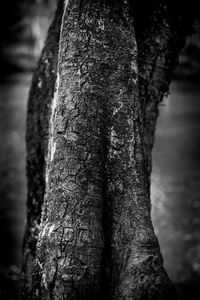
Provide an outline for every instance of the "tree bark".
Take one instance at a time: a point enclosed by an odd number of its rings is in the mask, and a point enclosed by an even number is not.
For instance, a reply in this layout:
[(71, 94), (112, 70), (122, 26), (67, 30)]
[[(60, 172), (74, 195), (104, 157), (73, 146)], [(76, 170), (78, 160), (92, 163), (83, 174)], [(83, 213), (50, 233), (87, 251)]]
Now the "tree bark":
[[(147, 190), (150, 196), (150, 180), (152, 168), (152, 151), (154, 143), (157, 119), (159, 112), (159, 105), (168, 93), (172, 75), (178, 61), (178, 56), (185, 43), (185, 39), (192, 29), (192, 25), (195, 19), (198, 15), (198, 10), (194, 1), (176, 1), (176, 4), (166, 0), (157, 0), (152, 3), (146, 3), (142, 0), (136, 1), (135, 14), (135, 25), (136, 37), (138, 48), (138, 54), (139, 94), (141, 104), (144, 118), (144, 139), (145, 161), (145, 169)], [(142, 10), (146, 5), (146, 11)], [(142, 13), (143, 18), (140, 17)]]
[(40, 229), (41, 210), (44, 199), (45, 187), (45, 170), (47, 155), (47, 151), (49, 135), (49, 121), (51, 113), (51, 104), (55, 88), (57, 64), (58, 55), (59, 35), (61, 24), (63, 0), (60, 0), (58, 6), (55, 18), (49, 29), (48, 37), (39, 61), (37, 69), (33, 77), (29, 98), (27, 116), (27, 129), (26, 134), (27, 156), (27, 183), (28, 187), (27, 208), (27, 216), (23, 247), (23, 259), (22, 264), (20, 297), (24, 299), (31, 299), (30, 292), (32, 288), (32, 279), (33, 265), (36, 254), (36, 246)]
[[(29, 192), (28, 197), (28, 218), (25, 237), (24, 251), (22, 299), (56, 300), (61, 299), (114, 299), (130, 299), (145, 300), (174, 299), (174, 289), (163, 267), (163, 261), (151, 221), (150, 190), (151, 155), (159, 103), (166, 90), (178, 51), (185, 35), (186, 30), (173, 27), (168, 18), (168, 14), (172, 8), (167, 6), (148, 6), (152, 14), (142, 25), (136, 18), (138, 6), (133, 6), (132, 1), (119, 0), (115, 1), (97, 0), (70, 0), (64, 2), (64, 9), (61, 1), (48, 37), (38, 69), (33, 81), (29, 104), (27, 140), (28, 161), (27, 168)], [(173, 28), (177, 30), (177, 40), (172, 42)]]

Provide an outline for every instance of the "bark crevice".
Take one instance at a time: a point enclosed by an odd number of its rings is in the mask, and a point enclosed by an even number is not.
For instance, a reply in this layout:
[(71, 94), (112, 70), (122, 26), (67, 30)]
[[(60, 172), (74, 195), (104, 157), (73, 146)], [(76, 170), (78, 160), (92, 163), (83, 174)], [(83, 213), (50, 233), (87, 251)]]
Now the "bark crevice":
[[(167, 89), (167, 85), (175, 59), (174, 50), (176, 54), (185, 35), (184, 31), (178, 40), (178, 28), (175, 41), (171, 40), (174, 28), (168, 20), (168, 6), (159, 5), (159, 9), (148, 4), (148, 8), (153, 14), (145, 20), (144, 24), (138, 21), (134, 11), (132, 1), (123, 0), (107, 1), (65, 0), (61, 12), (57, 12), (56, 26), (48, 36), (52, 45), (46, 45), (41, 61), (51, 58), (50, 69), (42, 68), (36, 73), (31, 95), (29, 119), (30, 131), (34, 129), (27, 140), (29, 156), (28, 168), (30, 201), (28, 218), (32, 218), (31, 210), (35, 209), (40, 227), (39, 237), (33, 241), (37, 247), (37, 254), (34, 247), (33, 254), (30, 262), (32, 275), (28, 273), (27, 253), (31, 251), (30, 230), (32, 225), (28, 223), (24, 250), (24, 273), (29, 282), (24, 284), (24, 300), (55, 300), (59, 299), (78, 300), (110, 299), (117, 300), (173, 299), (173, 287), (163, 267), (163, 261), (151, 221), (150, 189), (151, 155), (159, 103)], [(47, 102), (41, 102), (45, 96), (40, 90), (35, 94), (35, 86), (40, 87), (46, 77)], [(34, 205), (33, 196), (38, 186), (42, 189)], [(40, 224), (41, 208), (43, 202), (42, 219)], [(33, 102), (38, 104), (32, 109)], [(34, 149), (39, 149), (40, 156)], [(37, 164), (33, 165), (36, 158)]]

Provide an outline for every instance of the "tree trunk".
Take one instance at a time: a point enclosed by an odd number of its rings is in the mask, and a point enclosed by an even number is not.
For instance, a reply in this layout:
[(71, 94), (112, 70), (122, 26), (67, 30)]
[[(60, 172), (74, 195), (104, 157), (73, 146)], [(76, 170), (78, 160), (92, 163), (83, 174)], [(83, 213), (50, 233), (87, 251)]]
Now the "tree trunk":
[[(172, 2), (157, 0), (152, 4), (143, 3), (143, 0), (136, 1), (135, 26), (138, 49), (138, 56), (139, 92), (140, 102), (142, 106), (142, 111), (144, 118), (144, 134), (145, 165), (146, 183), (148, 192), (150, 196), (150, 179), (152, 167), (152, 158), (151, 154), (154, 143), (157, 118), (159, 111), (159, 105), (163, 99), (168, 93), (169, 89), (169, 85), (172, 77), (172, 73), (178, 61), (178, 56), (185, 43), (185, 39), (190, 32), (198, 9), (192, 1), (188, 3), (188, 1), (177, 1), (176, 4)], [(146, 11), (142, 10), (144, 6), (146, 6)], [(140, 17), (142, 13), (143, 18)]]
[[(29, 103), (27, 141), (28, 161), (27, 168), (29, 193), (28, 200), (28, 218), (24, 243), (24, 255), (21, 299), (57, 300), (62, 299), (74, 300), (95, 299), (145, 299), (173, 299), (174, 289), (163, 267), (163, 261), (151, 221), (150, 210), (150, 188), (151, 154), (159, 102), (166, 90), (164, 83), (170, 75), (185, 33), (184, 27), (178, 39), (171, 44), (173, 27), (168, 19), (168, 6), (149, 8), (152, 14), (145, 24), (141, 24), (136, 17), (138, 7), (132, 5), (132, 1), (119, 0), (115, 1), (97, 0), (70, 0), (60, 3), (44, 49), (37, 73), (34, 78)], [(158, 20), (162, 21), (160, 26), (155, 25)], [(151, 30), (146, 26), (152, 22)]]
[(49, 30), (48, 37), (46, 42), (36, 71), (33, 78), (29, 97), (27, 121), (26, 144), (27, 142), (27, 181), (28, 187), (27, 210), (27, 217), (23, 248), (23, 257), (21, 279), (21, 289), (20, 294), (23, 299), (31, 299), (30, 292), (32, 288), (32, 279), (33, 265), (36, 254), (36, 245), (40, 228), (41, 210), (44, 198), (45, 188), (45, 167), (46, 163), (49, 133), (49, 123), (51, 112), (51, 107), (52, 99), (54, 94), (56, 78), (58, 53), (59, 37), (62, 15), (63, 0), (60, 0), (58, 6), (55, 18)]

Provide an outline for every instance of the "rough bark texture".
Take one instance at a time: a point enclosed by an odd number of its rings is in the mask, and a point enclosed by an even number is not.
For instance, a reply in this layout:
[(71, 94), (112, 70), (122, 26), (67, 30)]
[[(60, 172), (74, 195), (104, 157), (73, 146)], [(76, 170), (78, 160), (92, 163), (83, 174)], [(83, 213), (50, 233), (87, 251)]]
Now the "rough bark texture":
[(32, 287), (32, 280), (33, 264), (36, 254), (36, 245), (40, 228), (41, 210), (44, 197), (45, 187), (45, 164), (47, 152), (47, 148), (49, 135), (48, 131), (50, 114), (51, 114), (51, 104), (55, 87), (57, 63), (57, 58), (60, 28), (61, 24), (63, 0), (60, 0), (57, 11), (56, 17), (49, 29), (48, 37), (46, 42), (36, 71), (33, 78), (29, 97), (27, 117), (27, 131), (26, 135), (27, 149), (27, 177), (28, 187), (27, 210), (27, 218), (26, 225), (23, 248), (23, 258), (21, 280), (21, 297), (24, 299), (29, 299), (29, 293)]
[[(138, 74), (138, 57), (136, 41), (135, 38), (131, 45), (127, 45), (127, 49), (125, 53), (120, 53), (118, 58), (115, 59), (122, 73), (116, 73), (116, 79), (112, 78), (109, 83), (110, 88), (114, 97), (108, 99), (110, 119), (108, 123), (107, 132), (106, 183), (106, 189), (104, 201), (104, 230), (106, 245), (105, 249), (106, 263), (106, 281), (107, 299), (164, 299), (173, 298), (173, 288), (167, 275), (163, 268), (163, 263), (157, 239), (154, 233), (151, 221), (150, 212), (150, 200), (146, 185), (144, 157), (144, 140), (143, 135), (144, 119), (141, 98), (139, 97)], [(127, 24), (127, 28), (121, 27), (119, 32), (124, 32), (125, 41), (121, 41), (116, 36), (116, 41), (119, 41), (118, 47), (124, 50), (129, 36), (133, 39), (134, 33), (133, 28), (130, 30), (134, 20), (128, 20)], [(128, 11), (132, 11), (131, 3)], [(133, 52), (129, 52), (131, 48)]]
[[(185, 27), (175, 27), (174, 19), (168, 18), (173, 8), (160, 0), (147, 5), (149, 14), (142, 24), (136, 15), (140, 10), (140, 5), (133, 5), (131, 1), (119, 0), (115, 1), (97, 0), (66, 0), (63, 12), (62, 5), (49, 34), (49, 39), (43, 52), (39, 68), (34, 78), (30, 97), (27, 138), (29, 191), (28, 202), (28, 218), (25, 238), (23, 272), (24, 289), (22, 295), (23, 299), (53, 300), (64, 299), (72, 300), (97, 299), (129, 299), (146, 300), (173, 299), (174, 289), (164, 269), (158, 242), (153, 230), (150, 214), (150, 186), (151, 154), (158, 111), (158, 105), (167, 89), (170, 75), (181, 44), (186, 33)], [(187, 17), (181, 14), (181, 25)], [(43, 199), (42, 218), (38, 235)], [(176, 28), (175, 40), (172, 34)], [(45, 84), (42, 90), (40, 84)], [(48, 56), (49, 63), (45, 62)]]
[[(166, 0), (156, 0), (148, 4), (143, 1), (136, 1), (136, 6), (134, 12), (136, 21), (135, 24), (136, 37), (138, 48), (138, 63), (139, 85), (139, 95), (144, 117), (144, 134), (145, 156), (145, 165), (146, 183), (148, 192), (150, 195), (150, 179), (152, 167), (152, 155), (151, 155), (155, 137), (156, 122), (159, 111), (159, 105), (167, 94), (169, 90), (169, 85), (172, 77), (172, 73), (177, 63), (179, 54), (184, 45), (187, 36), (191, 30), (196, 14), (198, 10), (194, 2), (190, 1), (176, 1), (176, 4)], [(143, 9), (146, 4), (145, 12)], [(144, 17), (141, 18), (141, 13)]]
[[(37, 256), (35, 268), (33, 298), (42, 299), (101, 299), (101, 254), (103, 246), (102, 221), (102, 204), (103, 182), (102, 176), (104, 148), (103, 137), (103, 101), (102, 90), (99, 86), (99, 77), (97, 73), (101, 64), (95, 30), (99, 30), (97, 11), (99, 12), (92, 3), (85, 12), (81, 12), (80, 1), (68, 1), (65, 6), (61, 31), (58, 72), (57, 92), (54, 96), (51, 125), (51, 134), (49, 144), (49, 153), (46, 179), (47, 185), (41, 230), (37, 250)], [(81, 18), (84, 13), (88, 15)]]

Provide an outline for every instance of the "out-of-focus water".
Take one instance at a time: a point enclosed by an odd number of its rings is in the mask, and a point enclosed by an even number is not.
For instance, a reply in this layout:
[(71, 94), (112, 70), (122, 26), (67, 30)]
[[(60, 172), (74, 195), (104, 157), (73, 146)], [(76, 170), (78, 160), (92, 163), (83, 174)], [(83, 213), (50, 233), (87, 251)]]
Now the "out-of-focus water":
[(156, 140), (153, 152), (152, 196), (152, 214), (154, 226), (159, 239), (167, 271), (174, 282), (185, 282), (200, 286), (200, 87), (194, 84), (180, 83), (174, 82), (171, 87), (171, 95), (166, 99), (160, 107), (160, 114), (158, 121), (156, 135)]

